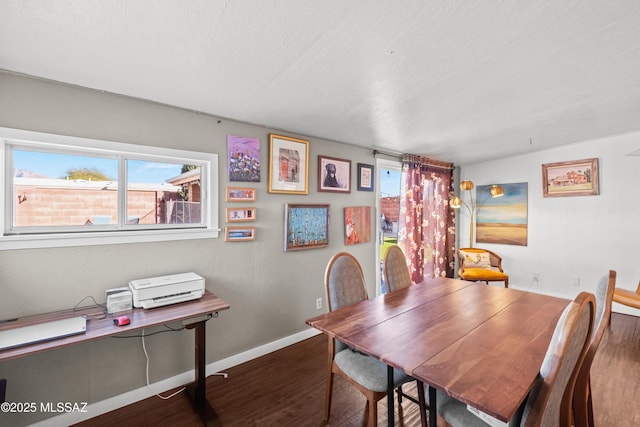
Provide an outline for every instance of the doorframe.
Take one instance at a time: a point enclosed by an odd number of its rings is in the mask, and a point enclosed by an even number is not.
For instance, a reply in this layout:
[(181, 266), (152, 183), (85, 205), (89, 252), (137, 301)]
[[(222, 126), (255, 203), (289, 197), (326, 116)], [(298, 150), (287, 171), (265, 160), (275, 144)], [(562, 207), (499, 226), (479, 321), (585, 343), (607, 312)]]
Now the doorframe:
[[(390, 170), (395, 170), (402, 171), (402, 163), (400, 159), (393, 160), (385, 158), (376, 158), (375, 188), (376, 188), (375, 206), (376, 218), (376, 234), (375, 255), (376, 265), (381, 265), (381, 248), (384, 237), (381, 224), (381, 174), (383, 169)], [(381, 268), (376, 268), (376, 296), (381, 295), (382, 273)]]

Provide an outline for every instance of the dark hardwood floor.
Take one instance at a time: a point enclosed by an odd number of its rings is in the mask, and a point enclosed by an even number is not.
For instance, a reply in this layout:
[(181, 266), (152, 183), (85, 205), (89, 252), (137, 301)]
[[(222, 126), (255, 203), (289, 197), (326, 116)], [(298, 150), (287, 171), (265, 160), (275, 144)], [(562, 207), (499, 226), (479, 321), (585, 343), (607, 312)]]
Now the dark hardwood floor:
[[(326, 336), (320, 335), (228, 370), (229, 378), (212, 376), (207, 379), (207, 396), (218, 414), (223, 426), (322, 426), (325, 385)], [(605, 335), (592, 367), (592, 383), (595, 421), (597, 426), (633, 427), (640, 425), (640, 318), (613, 313), (610, 329)], [(184, 396), (178, 395), (167, 401), (152, 397), (81, 423), (76, 426), (154, 426), (193, 427), (202, 425)], [(340, 378), (336, 377), (331, 419), (328, 426), (366, 426), (366, 400), (357, 390)], [(396, 416), (396, 426), (421, 426), (417, 405), (405, 399)], [(378, 405), (380, 427), (387, 424), (385, 397)], [(415, 386), (411, 385), (407, 390), (415, 393)]]

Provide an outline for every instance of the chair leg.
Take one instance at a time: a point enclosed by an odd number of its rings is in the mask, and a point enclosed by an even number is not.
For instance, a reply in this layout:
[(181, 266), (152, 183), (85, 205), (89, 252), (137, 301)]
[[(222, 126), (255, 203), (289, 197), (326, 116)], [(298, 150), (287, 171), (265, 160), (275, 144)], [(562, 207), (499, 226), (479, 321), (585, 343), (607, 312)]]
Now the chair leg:
[(396, 388), (397, 397), (397, 401), (399, 405), (402, 403), (402, 398), (403, 394), (402, 389), (402, 385), (401, 385)]
[(509, 286), (508, 280), (507, 278), (504, 282), (505, 284), (505, 288), (508, 288)]
[(368, 422), (368, 426), (371, 427), (377, 427), (377, 401), (373, 398), (369, 397), (368, 400), (369, 413)]
[(329, 422), (330, 415), (332, 396), (333, 379), (334, 375), (331, 369), (331, 365), (329, 365), (326, 379), (325, 402), (325, 422)]

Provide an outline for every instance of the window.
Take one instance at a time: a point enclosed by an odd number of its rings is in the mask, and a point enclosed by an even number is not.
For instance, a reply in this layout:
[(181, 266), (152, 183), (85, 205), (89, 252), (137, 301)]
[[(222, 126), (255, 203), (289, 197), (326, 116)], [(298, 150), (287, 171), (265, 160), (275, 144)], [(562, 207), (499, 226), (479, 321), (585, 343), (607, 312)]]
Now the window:
[(1, 189), (3, 206), (2, 213), (3, 234), (0, 238), (0, 249), (100, 244), (213, 237), (218, 237), (217, 198), (217, 154), (212, 154), (102, 141), (0, 128), (1, 155), (4, 166)]

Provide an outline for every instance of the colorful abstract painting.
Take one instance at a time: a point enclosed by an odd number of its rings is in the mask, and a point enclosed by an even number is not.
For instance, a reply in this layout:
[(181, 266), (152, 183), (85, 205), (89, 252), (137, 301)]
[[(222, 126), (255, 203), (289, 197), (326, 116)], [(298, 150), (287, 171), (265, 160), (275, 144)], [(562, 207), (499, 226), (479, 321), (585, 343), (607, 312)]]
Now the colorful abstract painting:
[(353, 245), (353, 244), (369, 242), (371, 239), (371, 206), (359, 206), (357, 207), (349, 207), (345, 208), (345, 245)]
[(228, 145), (228, 165), (229, 181), (242, 182), (260, 182), (260, 142), (259, 138), (246, 137), (233, 135), (228, 135), (227, 139)]

